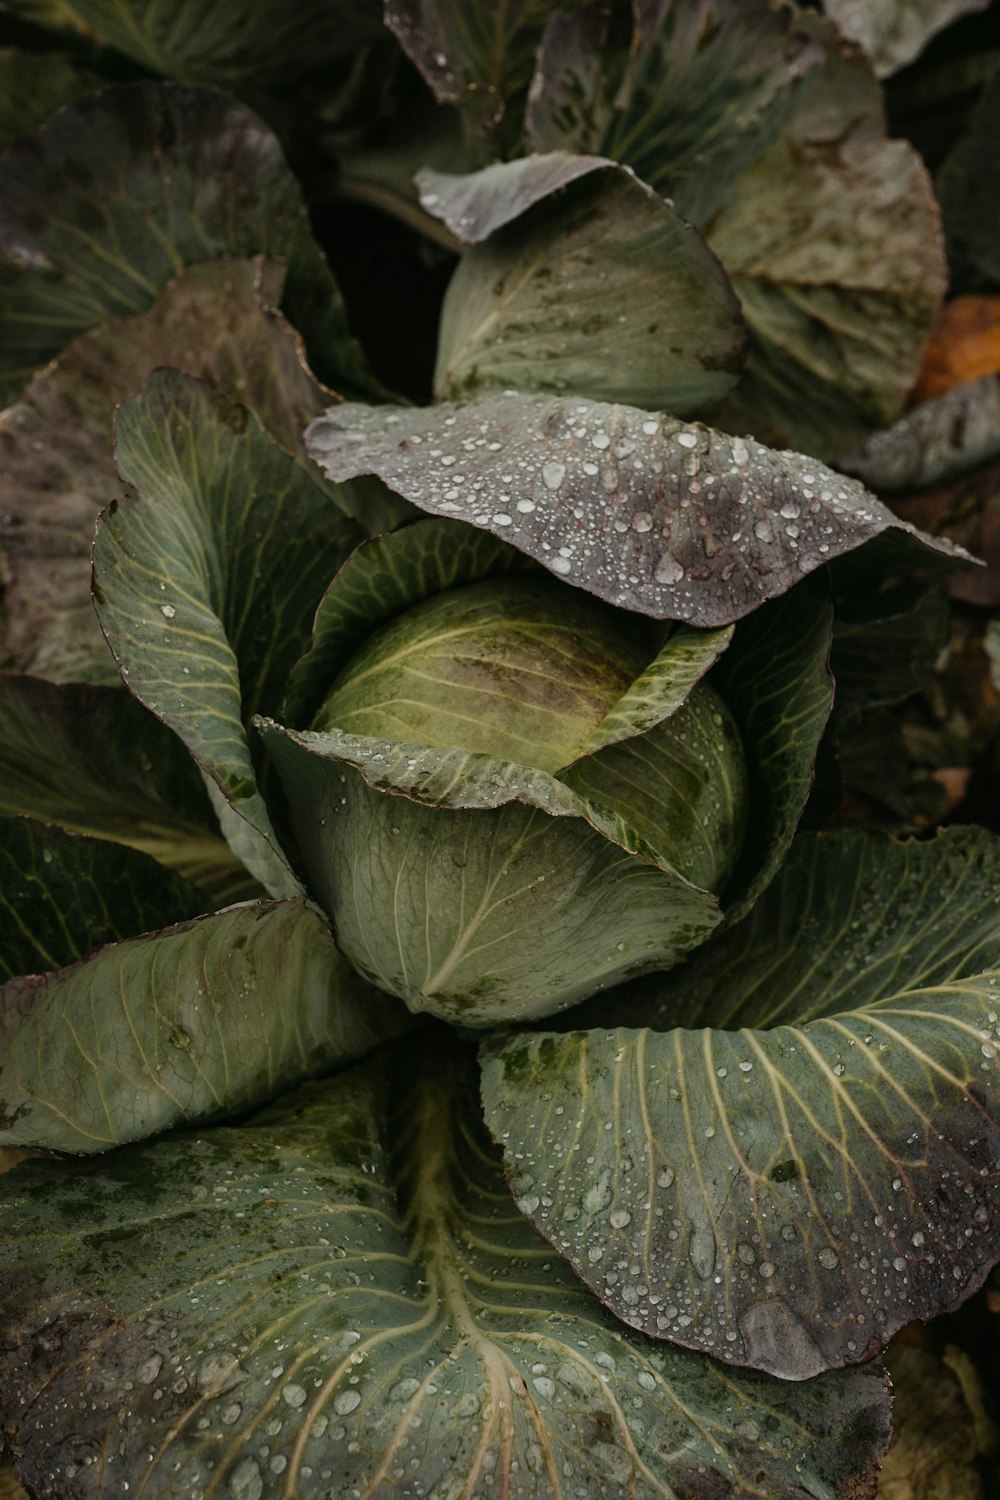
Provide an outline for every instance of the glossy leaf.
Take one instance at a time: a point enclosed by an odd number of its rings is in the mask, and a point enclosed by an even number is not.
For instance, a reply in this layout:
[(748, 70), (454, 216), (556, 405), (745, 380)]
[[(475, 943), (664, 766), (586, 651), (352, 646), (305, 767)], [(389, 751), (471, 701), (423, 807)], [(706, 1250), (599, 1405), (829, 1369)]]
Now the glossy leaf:
[(308, 1076), (354, 1060), (403, 1026), (405, 1012), (386, 996), (375, 995), (355, 974), (334, 945), (322, 916), (299, 900), (280, 903), (248, 903), (171, 928), (115, 943), (68, 967), (9, 981), (0, 991), (0, 1142), (88, 1153), (142, 1138), (182, 1123), (241, 1112)]
[(22, 399), (0, 415), (0, 500), (5, 558), (6, 645), (11, 661), (18, 669), (59, 681), (118, 682), (118, 672), (94, 612), (90, 590), (91, 550), (98, 511), (121, 491), (112, 448), (113, 413), (119, 402), (137, 393), (152, 370), (167, 365), (206, 381), (216, 390), (235, 393), (254, 410), (271, 435), (318, 476), (305, 454), (300, 432), (308, 421), (329, 405), (329, 395), (305, 367), (298, 338), (275, 308), (285, 276), (280, 263), (258, 259), (207, 261), (187, 269), (165, 288), (149, 312), (109, 322), (73, 341), (51, 365), (33, 377)]
[(15, 141), (0, 160), (0, 393), (16, 395), (32, 373), (70, 340), (105, 320), (144, 311), (186, 264), (225, 255), (269, 254), (286, 257), (289, 268), (282, 308), (307, 340), (321, 375), (372, 391), (357, 346), (349, 336), (338, 290), (309, 231), (303, 199), (272, 132), (246, 107), (216, 91), (182, 85), (141, 82), (112, 88), (66, 108), (35, 133)]
[(143, 853), (118, 844), (79, 837), (33, 819), (0, 817), (0, 980), (69, 965), (97, 946), (134, 936), (149, 929), (196, 916), (204, 910), (204, 897), (193, 886)]
[[(978, 830), (951, 830), (931, 845), (902, 845), (858, 834), (804, 840), (747, 920), (708, 945), (685, 969), (607, 1007), (606, 1028), (563, 1035), (528, 1034), (484, 1042), (484, 1096), (490, 1128), (505, 1147), (507, 1171), (521, 1208), (619, 1317), (651, 1334), (795, 1380), (872, 1356), (904, 1322), (952, 1309), (981, 1285), (1000, 1247), (1000, 915), (996, 898), (1000, 841)], [(585, 1186), (574, 1163), (593, 1157)]]
[(81, 685), (59, 686), (30, 677), (0, 676), (0, 814), (29, 816), (74, 832), (116, 841), (141, 850), (204, 889), (206, 907), (259, 895), (261, 891), (224, 842), (195, 767), (178, 739), (123, 690)]
[(506, 392), (463, 404), (440, 403), (426, 409), (341, 405), (316, 420), (307, 431), (307, 450), (335, 481), (375, 472), (393, 489), (424, 511), (470, 521), (529, 554), (558, 576), (616, 605), (661, 618), (681, 619), (700, 626), (726, 625), (786, 591), (804, 575), (889, 528), (908, 528), (861, 486), (804, 457), (628, 406)]
[[(435, 1037), (428, 1045), (304, 1089), (247, 1124), (125, 1149), (93, 1163), (29, 1163), (0, 1183), (5, 1202), (0, 1311), (7, 1332), (0, 1360), (3, 1424), (17, 1430), (19, 1476), (34, 1489), (65, 1490), (81, 1472), (105, 1489), (127, 1483), (133, 1493), (210, 1491), (266, 1499), (420, 1492), (450, 1500), (494, 1488), (516, 1500), (548, 1500), (556, 1492), (588, 1500), (623, 1494), (638, 1500), (693, 1500), (739, 1487), (778, 1500), (826, 1500), (835, 1492), (871, 1495), (888, 1432), (887, 1383), (877, 1366), (792, 1387), (653, 1343), (611, 1320), (530, 1229), (511, 1202), (467, 1087), (467, 1061)], [(92, 1464), (82, 1469), (79, 1436), (83, 1412)]]
[(718, 262), (696, 232), (677, 211), (631, 173), (601, 159), (560, 154), (491, 166), (476, 178), (430, 175), (421, 201), (472, 243), (451, 280), (442, 312), (434, 390), (440, 399), (466, 399), (485, 390), (511, 388), (616, 400), (686, 415), (725, 395), (737, 381), (745, 351), (745, 333), (736, 298)]
[(175, 730), (240, 820), (223, 828), (232, 840), (234, 827), (242, 837), (237, 851), (272, 895), (290, 895), (300, 888), (277, 842), (257, 781), (244, 726), (251, 714), (278, 701), (289, 670), (307, 640), (311, 619), (326, 582), (362, 534), (303, 469), (269, 438), (246, 407), (218, 400), (201, 384), (169, 370), (153, 376), (142, 394), (120, 408), (116, 425), (118, 470), (135, 492), (102, 515), (94, 548), (94, 584), (100, 620), (131, 691)]
[[(257, 725), (282, 778), (310, 887), (334, 918), (339, 942), (360, 972), (410, 1005), (472, 1027), (550, 1014), (622, 978), (677, 962), (719, 922), (718, 903), (712, 894), (689, 883), (670, 862), (673, 849), (659, 850), (619, 816), (539, 770), (482, 755), (343, 734), (295, 732), (263, 719)], [(698, 829), (678, 835), (677, 863), (686, 837), (697, 842)]]

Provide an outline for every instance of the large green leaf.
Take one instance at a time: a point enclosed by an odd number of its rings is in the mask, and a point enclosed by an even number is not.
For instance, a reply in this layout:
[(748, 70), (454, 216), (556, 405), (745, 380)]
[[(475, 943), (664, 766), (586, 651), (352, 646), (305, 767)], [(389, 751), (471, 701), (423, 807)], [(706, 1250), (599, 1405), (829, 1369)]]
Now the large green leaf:
[(550, 20), (537, 59), (526, 116), (527, 141), (535, 151), (568, 150), (599, 153), (627, 164), (666, 197), (683, 188), (688, 212), (701, 216), (719, 204), (734, 178), (773, 141), (794, 106), (796, 83), (822, 62), (822, 54), (800, 12), (762, 0), (697, 0), (696, 4), (614, 2), (610, 5), (586, 4), (558, 10)]
[(205, 905), (216, 905), (260, 894), (260, 889), (224, 842), (195, 767), (178, 739), (123, 690), (81, 685), (60, 686), (30, 677), (0, 676), (0, 814), (30, 816), (75, 832), (113, 840), (143, 851), (206, 890)]
[(161, 931), (115, 943), (68, 967), (6, 982), (0, 995), (0, 1142), (87, 1153), (145, 1137), (175, 1125), (244, 1111), (308, 1076), (353, 1060), (403, 1027), (407, 1014), (389, 998), (372, 993), (339, 953), (320, 914), (300, 900), (277, 903), (247, 903)]
[(105, 320), (144, 311), (186, 264), (225, 255), (278, 254), (289, 261), (283, 309), (305, 336), (321, 376), (372, 392), (357, 346), (349, 336), (339, 292), (309, 231), (304, 202), (271, 130), (244, 105), (210, 89), (142, 81), (109, 89), (64, 109), (38, 131), (15, 142), (0, 158), (0, 387), (10, 400), (34, 371), (71, 339)]
[(442, 399), (464, 399), (490, 389), (574, 393), (687, 415), (720, 398), (734, 386), (742, 366), (746, 337), (737, 299), (714, 255), (675, 209), (631, 173), (602, 158), (556, 153), (489, 167), (469, 178), (423, 173), (422, 204), (444, 219), (461, 240), (471, 245), (451, 280), (442, 312), (434, 392)]
[(271, 441), (247, 407), (218, 400), (200, 383), (169, 370), (153, 376), (140, 396), (120, 407), (116, 426), (118, 470), (135, 492), (102, 515), (94, 547), (94, 585), (99, 617), (131, 691), (176, 731), (219, 791), (225, 831), (250, 869), (273, 895), (290, 895), (299, 887), (278, 844), (256, 778), (244, 726), (252, 714), (279, 702), (290, 668), (306, 644), (312, 617), (328, 579), (363, 533), (297, 463)]
[(73, 341), (51, 365), (33, 377), (21, 401), (0, 415), (4, 462), (0, 478), (0, 508), (4, 516), (3, 542), (7, 649), (12, 663), (20, 670), (62, 681), (118, 682), (118, 672), (93, 610), (90, 585), (91, 551), (97, 512), (121, 491), (112, 449), (113, 413), (119, 402), (137, 393), (152, 370), (164, 366), (182, 369), (219, 390), (235, 393), (255, 411), (270, 434), (319, 478), (306, 456), (301, 433), (307, 421), (329, 405), (329, 395), (305, 368), (297, 335), (274, 308), (280, 296), (285, 273), (280, 263), (258, 259), (207, 261), (185, 270), (163, 291), (149, 312), (111, 321)]
[(734, 282), (750, 332), (750, 351), (740, 388), (712, 418), (728, 430), (747, 431), (828, 459), (894, 419), (918, 374), (924, 347), (947, 283), (939, 214), (922, 161), (907, 141), (886, 139), (878, 82), (851, 48), (840, 54), (836, 39), (814, 18), (818, 39), (828, 51), (827, 61), (802, 81), (794, 113), (777, 141), (739, 180), (714, 213), (695, 221)]
[(546, 773), (481, 754), (370, 739), (366, 736), (288, 731), (271, 721), (257, 720), (262, 737), (279, 770), (312, 890), (334, 918), (339, 941), (359, 971), (409, 1004), (473, 1027), (549, 1014), (623, 978), (675, 963), (710, 932), (721, 918), (715, 896), (684, 879), (665, 855), (617, 814), (578, 794)]
[[(470, 521), (534, 557), (552, 572), (614, 604), (659, 618), (682, 619), (699, 626), (727, 625), (787, 590), (806, 574), (889, 528), (915, 533), (858, 484), (799, 454), (775, 452), (758, 443), (634, 408), (574, 398), (548, 398), (509, 391), (462, 404), (440, 403), (425, 409), (342, 404), (315, 421), (307, 432), (307, 449), (336, 482), (372, 472), (423, 511)], [(953, 551), (946, 543), (922, 538), (938, 550)]]
[(527, 123), (535, 148), (601, 152), (633, 167), (696, 224), (734, 283), (750, 333), (750, 351), (740, 388), (713, 418), (720, 427), (830, 458), (894, 417), (918, 372), (921, 352), (946, 284), (938, 214), (918, 155), (907, 143), (886, 138), (879, 85), (856, 49), (846, 45), (832, 23), (808, 11), (751, 0), (700, 0), (699, 5), (634, 5), (634, 20), (620, 0), (608, 25), (594, 9), (578, 8), (553, 20), (540, 56)]
[(68, 965), (99, 945), (114, 942), (171, 922), (192, 918), (204, 910), (204, 897), (190, 883), (139, 851), (118, 844), (79, 837), (33, 819), (0, 817), (0, 980)]
[(232, 88), (241, 94), (289, 85), (306, 72), (328, 67), (345, 54), (378, 38), (381, 33), (381, 6), (374, 0), (308, 0), (291, 8), (277, 0), (180, 0), (180, 4), (162, 0), (64, 0), (70, 12), (105, 43), (154, 71), (194, 82)]
[(429, 1043), (305, 1089), (246, 1124), (129, 1148), (92, 1163), (27, 1162), (2, 1180), (6, 1230), (0, 1254), (0, 1429), (17, 1431), (18, 1474), (37, 1496), (76, 1493), (82, 1496), (215, 1494), (257, 1500), (434, 1495), (439, 1500), (497, 1493), (513, 1500), (696, 1500), (731, 1493), (777, 1500), (829, 1500), (833, 1494), (871, 1496), (888, 1429), (886, 1381), (877, 1365), (793, 1387), (655, 1344), (615, 1323), (533, 1233), (511, 1202), (469, 1092), (468, 1061), (433, 1036)]
[[(643, 993), (606, 1004), (606, 1028), (484, 1042), (484, 1094), (490, 1128), (504, 1144), (510, 1182), (522, 1209), (618, 1316), (651, 1334), (794, 1379), (871, 1357), (903, 1323), (953, 1308), (981, 1284), (1000, 1250), (1000, 951), (1000, 840), (977, 830), (951, 830), (929, 845), (903, 845), (860, 833), (803, 840), (748, 919), (711, 943), (677, 976), (648, 982)], [(575, 1163), (588, 1161), (586, 1185)]]

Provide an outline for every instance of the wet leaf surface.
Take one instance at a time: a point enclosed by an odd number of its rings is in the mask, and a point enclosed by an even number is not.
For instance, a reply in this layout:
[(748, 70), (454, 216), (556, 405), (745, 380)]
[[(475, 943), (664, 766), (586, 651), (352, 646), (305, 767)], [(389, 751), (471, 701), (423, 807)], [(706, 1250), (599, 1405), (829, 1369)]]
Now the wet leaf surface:
[(335, 481), (375, 472), (394, 490), (426, 512), (470, 521), (529, 554), (558, 576), (616, 605), (661, 618), (681, 619), (700, 626), (726, 625), (787, 590), (812, 570), (892, 527), (911, 531), (860, 485), (799, 454), (775, 452), (752, 439), (733, 438), (709, 428), (630, 407), (573, 398), (547, 398), (508, 391), (467, 403), (405, 409), (345, 403), (316, 420), (307, 431), (307, 450)]
[(71, 1491), (83, 1497), (194, 1491), (261, 1500), (349, 1491), (361, 1497), (423, 1492), (451, 1500), (495, 1488), (515, 1500), (548, 1500), (555, 1492), (591, 1500), (624, 1493), (641, 1500), (698, 1500), (736, 1490), (777, 1500), (873, 1493), (877, 1461), (888, 1439), (888, 1393), (878, 1365), (796, 1386), (733, 1371), (634, 1334), (611, 1319), (528, 1226), (510, 1199), (471, 1095), (468, 1062), (436, 1035), (427, 1044), (302, 1090), (245, 1125), (179, 1136), (82, 1164), (26, 1163), (0, 1183), (6, 1203), (0, 1375), (5, 1423), (17, 1430), (18, 1473), (39, 1500)]
[[(1000, 925), (996, 897), (1000, 842), (979, 830), (952, 830), (926, 846), (857, 835), (802, 840), (748, 918), (709, 944), (683, 969), (605, 1002), (606, 1029), (491, 1039), (483, 1044), (485, 1102), (489, 1127), (504, 1146), (507, 1173), (522, 1210), (616, 1314), (645, 1332), (795, 1380), (870, 1357), (905, 1322), (954, 1308), (981, 1284), (996, 1257), (1000, 1222)], [(586, 1189), (575, 1163), (593, 1157)]]

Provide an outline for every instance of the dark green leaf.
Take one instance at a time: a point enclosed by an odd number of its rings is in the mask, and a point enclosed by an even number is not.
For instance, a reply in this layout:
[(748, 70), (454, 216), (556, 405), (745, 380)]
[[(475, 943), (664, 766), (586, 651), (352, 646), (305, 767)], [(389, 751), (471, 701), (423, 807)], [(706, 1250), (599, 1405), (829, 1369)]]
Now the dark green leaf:
[(143, 64), (148, 70), (193, 82), (232, 88), (239, 93), (291, 85), (303, 74), (330, 65), (383, 34), (379, 0), (302, 0), (292, 8), (276, 0), (253, 0), (252, 4), (223, 0), (186, 0), (165, 6), (157, 0), (65, 0), (74, 16), (108, 45)]
[(10, 400), (34, 371), (71, 339), (105, 320), (144, 311), (186, 264), (225, 255), (271, 254), (288, 259), (288, 278), (282, 305), (291, 322), (303, 332), (321, 376), (373, 392), (357, 347), (348, 334), (340, 294), (310, 233), (303, 200), (272, 132), (246, 107), (212, 89), (142, 82), (108, 89), (62, 111), (33, 135), (20, 138), (0, 160), (0, 389)]
[[(929, 845), (902, 845), (861, 833), (802, 840), (748, 919), (707, 945), (685, 969), (607, 1007), (611, 1029), (484, 1042), (484, 1092), (490, 1128), (503, 1143), (511, 1184), (523, 1210), (618, 1316), (646, 1332), (793, 1379), (871, 1357), (904, 1322), (952, 1309), (979, 1287), (996, 1258), (1000, 1234), (1000, 840), (978, 830), (951, 830)], [(585, 1185), (576, 1162), (593, 1158)]]
[(662, 3), (629, 5), (618, 0), (613, 5), (585, 4), (559, 10), (550, 21), (538, 57), (526, 118), (526, 134), (533, 149), (600, 153), (627, 164), (664, 196), (683, 194), (688, 216), (702, 217), (721, 202), (735, 177), (772, 143), (793, 107), (797, 82), (822, 62), (823, 53), (800, 14), (788, 7), (774, 7), (765, 0), (700, 0), (696, 8)]
[(675, 963), (708, 934), (719, 920), (718, 901), (680, 876), (670, 859), (621, 818), (543, 772), (483, 755), (343, 734), (288, 731), (266, 719), (257, 725), (279, 770), (311, 888), (334, 918), (339, 942), (360, 972), (420, 1009), (473, 1027), (549, 1014), (626, 977)]
[(270, 434), (319, 479), (319, 473), (305, 455), (301, 432), (307, 421), (329, 405), (329, 395), (304, 367), (299, 340), (275, 308), (284, 278), (283, 266), (259, 257), (252, 261), (212, 260), (187, 269), (166, 287), (149, 312), (111, 321), (74, 341), (47, 369), (34, 375), (22, 400), (0, 415), (0, 508), (5, 566), (7, 650), (18, 669), (58, 681), (118, 682), (118, 671), (93, 610), (90, 585), (92, 545), (97, 512), (122, 490), (112, 452), (113, 413), (118, 403), (137, 392), (152, 370), (164, 365), (179, 368), (220, 390), (236, 393), (255, 411)]
[(978, 1461), (980, 1456), (975, 1417), (957, 1374), (934, 1350), (894, 1343), (887, 1356), (894, 1388), (893, 1413), (894, 1438), (880, 1472), (879, 1500), (990, 1500)]
[(491, 166), (470, 178), (424, 173), (423, 205), (442, 216), (460, 239), (471, 243), (449, 286), (442, 313), (434, 391), (442, 399), (467, 398), (485, 390), (512, 388), (617, 400), (686, 415), (721, 397), (733, 387), (742, 368), (746, 336), (736, 297), (714, 255), (674, 207), (625, 170), (605, 160), (560, 153)]
[[(646, 614), (708, 626), (726, 625), (787, 590), (805, 574), (891, 527), (915, 534), (860, 485), (799, 454), (774, 452), (760, 444), (627, 406), (505, 392), (458, 405), (443, 403), (424, 409), (343, 404), (316, 420), (307, 432), (307, 450), (337, 482), (371, 472), (424, 511), (470, 521), (534, 557), (553, 573), (607, 601)], [(954, 551), (940, 541), (927, 541), (932, 548)]]
[(948, 640), (949, 611), (945, 596), (937, 589), (908, 588), (866, 599), (856, 595), (835, 619), (831, 665), (837, 685), (837, 710), (840, 715), (862, 707), (897, 704), (924, 685)]
[(52, 113), (98, 88), (106, 81), (94, 72), (81, 68), (69, 54), (55, 52), (35, 53), (3, 47), (0, 51), (0, 149), (5, 148), (18, 137), (37, 128)]
[(306, 644), (313, 613), (329, 578), (363, 534), (299, 465), (271, 441), (248, 408), (214, 398), (205, 386), (173, 371), (155, 373), (142, 394), (120, 408), (116, 425), (118, 470), (136, 492), (102, 515), (94, 548), (94, 584), (100, 620), (131, 691), (175, 730), (219, 790), (224, 830), (243, 860), (272, 895), (289, 895), (300, 889), (277, 843), (256, 778), (244, 727), (252, 714), (279, 702), (290, 668)]
[(0, 814), (30, 816), (75, 832), (117, 841), (143, 851), (206, 890), (206, 905), (219, 905), (261, 893), (222, 838), (195, 767), (178, 739), (122, 689), (54, 684), (27, 677), (0, 676)]
[(96, 947), (198, 915), (204, 908), (204, 897), (188, 882), (144, 854), (127, 846), (80, 837), (31, 819), (0, 817), (0, 980), (69, 965)]
[(310, 1075), (353, 1060), (402, 1028), (407, 1014), (392, 999), (372, 993), (337, 950), (320, 915), (300, 900), (277, 903), (248, 903), (171, 928), (114, 944), (65, 969), (10, 981), (0, 989), (0, 1137), (4, 1143), (87, 1153), (151, 1135), (177, 1124), (243, 1111)]
[(780, 1500), (828, 1500), (834, 1493), (871, 1495), (888, 1434), (887, 1382), (877, 1365), (793, 1387), (655, 1344), (615, 1323), (531, 1231), (511, 1202), (467, 1085), (468, 1062), (434, 1036), (427, 1046), (305, 1089), (243, 1127), (182, 1136), (81, 1164), (26, 1163), (0, 1183), (6, 1200), (0, 1316), (7, 1332), (0, 1358), (1, 1425), (17, 1430), (18, 1474), (37, 1493), (96, 1493), (110, 1485), (178, 1497), (202, 1491), (263, 1500), (357, 1495), (507, 1495), (512, 1500), (698, 1499), (742, 1492)]

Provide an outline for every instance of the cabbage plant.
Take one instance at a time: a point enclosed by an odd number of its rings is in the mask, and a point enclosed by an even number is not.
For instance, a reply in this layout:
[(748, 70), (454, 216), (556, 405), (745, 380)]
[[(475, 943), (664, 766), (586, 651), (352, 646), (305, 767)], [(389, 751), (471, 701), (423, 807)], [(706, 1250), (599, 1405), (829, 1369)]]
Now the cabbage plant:
[[(0, 348), (4, 601), (0, 720), (0, 1300), (0, 1495), (168, 1500), (425, 1500), (875, 1496), (893, 1419), (884, 1350), (901, 1327), (958, 1309), (1000, 1259), (1000, 841), (989, 828), (936, 816), (909, 785), (914, 735), (885, 743), (947, 647), (949, 606), (939, 583), (969, 555), (912, 527), (859, 480), (912, 382), (947, 278), (937, 205), (914, 147), (885, 136), (877, 78), (829, 14), (756, 0), (631, 7), (333, 6), (191, 6), (192, 30), (148, 6), (68, 3), (11, 5), (9, 146), (0, 158)], [(423, 236), (412, 277), (450, 272), (422, 390), (400, 391), (399, 366), (370, 363), (347, 321), (374, 311), (342, 293), (307, 217), (328, 214), (333, 202), (374, 203)], [(871, 798), (890, 782), (892, 817), (859, 819), (858, 792), (873, 765)], [(896, 54), (884, 22), (878, 64)]]

